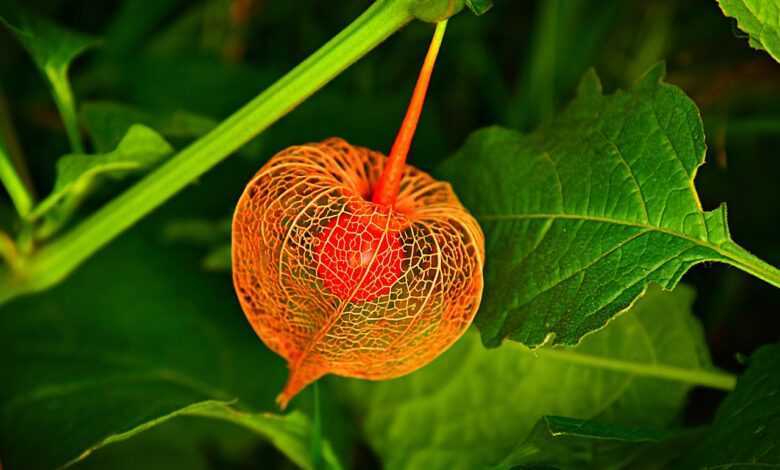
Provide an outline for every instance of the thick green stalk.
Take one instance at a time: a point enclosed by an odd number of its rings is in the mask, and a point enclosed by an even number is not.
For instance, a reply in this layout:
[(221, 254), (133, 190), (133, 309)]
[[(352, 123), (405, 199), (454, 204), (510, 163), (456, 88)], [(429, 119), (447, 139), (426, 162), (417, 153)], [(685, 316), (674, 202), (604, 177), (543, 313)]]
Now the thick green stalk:
[[(448, 5), (444, 0), (379, 0), (345, 29), (286, 75), (207, 134), (180, 152), (125, 192), (107, 204), (72, 230), (38, 252), (19, 271), (0, 273), (0, 303), (21, 294), (42, 290), (58, 282), (90, 256), (118, 235), (283, 116), (412, 19), (419, 8), (433, 4)], [(450, 9), (449, 14), (458, 11)]]

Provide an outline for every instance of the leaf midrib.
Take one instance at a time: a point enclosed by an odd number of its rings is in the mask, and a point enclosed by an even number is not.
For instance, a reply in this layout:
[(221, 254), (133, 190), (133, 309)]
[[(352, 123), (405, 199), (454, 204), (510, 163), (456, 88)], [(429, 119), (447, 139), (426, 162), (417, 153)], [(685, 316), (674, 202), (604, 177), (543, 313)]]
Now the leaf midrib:
[[(564, 347), (543, 347), (532, 350), (532, 354), (546, 357), (550, 359), (601, 369), (616, 371), (627, 375), (633, 378), (639, 376), (650, 377), (661, 380), (668, 380), (695, 385), (704, 385), (725, 390), (733, 390), (736, 383), (736, 378), (730, 374), (715, 369), (711, 370), (699, 367), (681, 367), (662, 362), (633, 361), (580, 352), (575, 349)], [(528, 354), (528, 349), (519, 343), (513, 342), (506, 342), (513, 347)]]
[(639, 222), (633, 222), (610, 218), (609, 217), (569, 214), (530, 213), (528, 214), (492, 214), (474, 215), (478, 220), (488, 222), (494, 222), (504, 220), (545, 219), (554, 219), (573, 220), (604, 223), (629, 227), (639, 228), (648, 231), (653, 231), (673, 236), (712, 250), (721, 256), (726, 259), (737, 261), (744, 261), (735, 259), (733, 256), (723, 251), (720, 246), (708, 240), (704, 240), (692, 237), (684, 233), (671, 230), (662, 227)]

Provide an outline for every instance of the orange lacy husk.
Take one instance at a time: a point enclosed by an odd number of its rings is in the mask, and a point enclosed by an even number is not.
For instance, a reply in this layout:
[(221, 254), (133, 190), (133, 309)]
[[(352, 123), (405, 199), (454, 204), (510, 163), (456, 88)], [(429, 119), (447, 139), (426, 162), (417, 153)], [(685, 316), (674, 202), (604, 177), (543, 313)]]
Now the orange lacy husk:
[[(287, 360), (291, 375), (278, 401), (282, 407), (308, 384), (327, 374), (378, 380), (395, 378), (424, 366), (448, 348), (466, 331), (479, 306), (483, 285), (484, 236), (476, 220), (464, 209), (448, 183), (437, 181), (425, 173), (407, 164), (395, 205), (391, 208), (369, 202), (371, 190), (381, 173), (386, 156), (335, 138), (319, 143), (291, 147), (275, 155), (247, 185), (234, 213), (232, 255), (234, 284), (244, 312), (264, 344)], [(351, 248), (350, 240), (365, 240), (357, 245), (373, 247), (365, 267), (347, 272), (338, 257)], [(361, 230), (344, 243), (344, 233)], [(335, 237), (327, 231), (338, 231)]]

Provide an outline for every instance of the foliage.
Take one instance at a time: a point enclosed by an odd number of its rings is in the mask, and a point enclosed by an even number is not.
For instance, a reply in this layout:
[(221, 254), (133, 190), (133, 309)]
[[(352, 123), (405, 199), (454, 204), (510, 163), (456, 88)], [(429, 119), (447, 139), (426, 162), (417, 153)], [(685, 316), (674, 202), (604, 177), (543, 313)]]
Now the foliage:
[(774, 466), (780, 461), (780, 449), (777, 444), (780, 440), (780, 404), (777, 399), (780, 388), (780, 345), (776, 344), (762, 347), (750, 357), (747, 370), (739, 380), (735, 391), (724, 400), (717, 413), (712, 426), (694, 448), (689, 450), (681, 463), (681, 468), (736, 468)]
[(663, 83), (664, 67), (656, 66), (629, 92), (603, 97), (598, 77), (589, 72), (579, 87), (578, 97), (557, 119), (528, 136), (498, 127), (476, 132), (453, 158), (444, 164), (438, 174), (460, 187), (492, 188), (488, 191), (472, 191), (462, 194), (465, 205), (473, 211), (487, 233), (486, 293), (477, 322), (486, 344), (496, 346), (505, 336), (533, 347), (547, 340), (557, 344), (576, 344), (586, 333), (601, 328), (611, 317), (631, 305), (651, 281), (671, 289), (692, 265), (705, 261), (724, 261), (780, 286), (780, 272), (753, 257), (732, 242), (727, 227), (725, 206), (704, 213), (692, 181), (703, 161), (705, 148), (702, 124), (695, 106), (678, 88)]
[(695, 431), (679, 435), (655, 430), (612, 425), (606, 425), (602, 423), (555, 416), (546, 416), (539, 421), (526, 441), (512, 450), (511, 454), (494, 469), (525, 468), (541, 465), (551, 465), (558, 469), (609, 468), (664, 468), (685, 452), (687, 447), (697, 435)]
[[(225, 279), (210, 279), (199, 274), (198, 266), (186, 252), (170, 249), (137, 233), (120, 241), (65, 284), (41, 296), (16, 303), (0, 317), (0, 379), (5, 385), (0, 392), (0, 454), (9, 468), (53, 468), (78, 461), (104, 445), (120, 441), (177, 416), (203, 416), (233, 422), (269, 439), (295, 462), (309, 468), (309, 418), (297, 412), (283, 417), (260, 412), (272, 409), (273, 391), (264, 381), (281, 382), (284, 372), (281, 365), (269, 359), (270, 353), (257, 345), (254, 335), (240, 323), (229, 321), (237, 315), (236, 308), (223, 308), (231, 292)], [(120, 266), (123, 282), (116, 282), (105, 274), (115, 271)], [(40, 429), (48, 429), (43, 443)], [(176, 339), (168, 337), (174, 331)]]
[(108, 178), (119, 179), (125, 175), (147, 169), (156, 164), (171, 153), (173, 149), (164, 139), (153, 130), (140, 124), (133, 124), (112, 151), (95, 155), (71, 154), (61, 157), (57, 163), (57, 174), (52, 192), (34, 208), (28, 218), (33, 221), (45, 219), (37, 234), (37, 238), (47, 238), (63, 225), (90, 192), (94, 190), (100, 180)]
[[(771, 157), (780, 144), (777, 0), (709, 0), (705, 2), (590, 0), (499, 2), (476, 0), (379, 0), (372, 2), (214, 0), (180, 1), (6, 0), (0, 8), (0, 178), (9, 196), (0, 203), (0, 467), (7, 470), (48, 468), (497, 468), (733, 468), (778, 466), (778, 366), (778, 332), (776, 308), (780, 299), (777, 270), (736, 245), (730, 236), (777, 266), (778, 162)], [(267, 158), (286, 147), (336, 136), (379, 150), (388, 150), (432, 29), (428, 23), (462, 10), (451, 20), (409, 162), (447, 179), (487, 232), (487, 287), (476, 326), (429, 366), (396, 380), (376, 383), (328, 376), (291, 403), (292, 412), (280, 415), (272, 400), (285, 381), (284, 363), (259, 342), (240, 311), (230, 280), (230, 217), (245, 184)]]
[[(546, 415), (559, 415), (581, 419), (596, 419), (609, 424), (626, 425), (638, 422), (661, 428), (672, 422), (692, 384), (700, 383), (699, 376), (711, 374), (699, 325), (690, 316), (691, 290), (679, 288), (672, 294), (655, 289), (642, 298), (631, 313), (617, 318), (609, 327), (587, 337), (575, 348), (547, 347), (534, 351), (512, 343), (491, 351), (482, 347), (475, 331), (467, 335), (433, 364), (404, 378), (378, 383), (343, 382), (343, 388), (363, 419), (365, 432), (387, 468), (477, 468), (510, 459), (513, 446), (524, 441), (540, 418)], [(668, 371), (681, 371), (679, 379), (671, 382), (663, 379)]]
[(776, 0), (718, 0), (723, 12), (728, 16), (735, 18), (740, 28), (748, 34), (751, 46), (765, 50), (776, 60), (780, 63), (780, 1)]
[(28, 51), (39, 69), (48, 80), (56, 103), (66, 127), (72, 150), (76, 152), (83, 152), (83, 146), (78, 128), (75, 101), (69, 80), (68, 73), (71, 63), (87, 49), (96, 45), (96, 41), (88, 36), (67, 30), (48, 21), (29, 14), (11, 2), (0, 7), (0, 21), (9, 27)]

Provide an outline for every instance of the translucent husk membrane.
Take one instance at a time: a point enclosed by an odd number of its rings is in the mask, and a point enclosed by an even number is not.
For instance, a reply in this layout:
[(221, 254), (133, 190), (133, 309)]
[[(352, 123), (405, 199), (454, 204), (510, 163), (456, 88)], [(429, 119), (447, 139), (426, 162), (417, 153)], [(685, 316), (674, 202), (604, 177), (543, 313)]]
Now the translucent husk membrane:
[(448, 183), (438, 181), (410, 165), (405, 166), (397, 199), (393, 206), (371, 203), (371, 191), (383, 171), (385, 155), (335, 138), (323, 142), (291, 147), (278, 153), (255, 175), (240, 198), (233, 220), (233, 279), (243, 311), (264, 343), (287, 360), (290, 370), (288, 382), (277, 400), (282, 407), (306, 385), (329, 373), (380, 381), (400, 376), (421, 368), (443, 352), (465, 332), (477, 310), (483, 286), (484, 235), (474, 218), (464, 209)]

